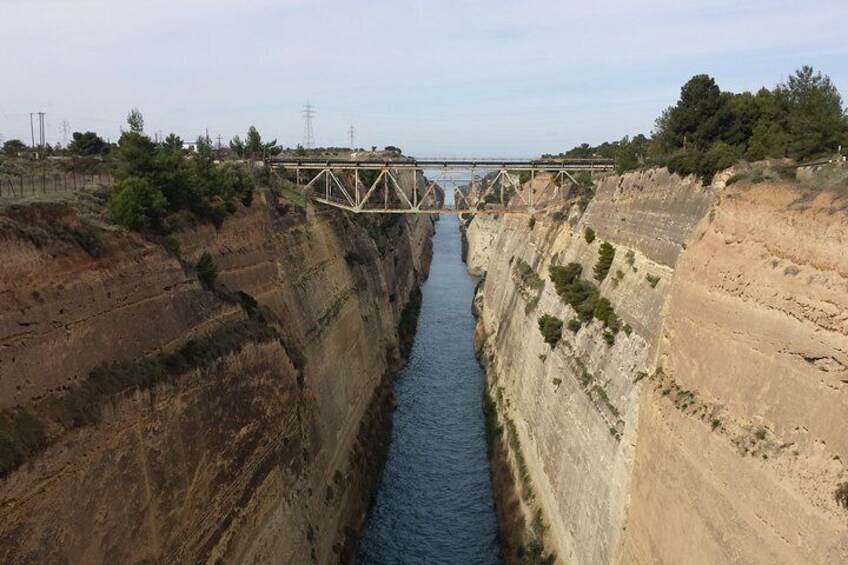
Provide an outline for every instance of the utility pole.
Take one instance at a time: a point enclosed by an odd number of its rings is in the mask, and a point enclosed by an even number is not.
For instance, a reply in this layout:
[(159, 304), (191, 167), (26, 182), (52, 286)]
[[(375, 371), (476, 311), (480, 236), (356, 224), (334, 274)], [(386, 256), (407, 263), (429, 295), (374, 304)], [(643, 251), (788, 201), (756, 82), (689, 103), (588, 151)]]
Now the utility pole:
[(316, 114), (314, 107), (308, 102), (304, 107), (303, 114), (305, 120), (304, 123), (304, 127), (303, 146), (308, 149), (314, 148), (315, 142), (313, 124), (313, 119)]
[(33, 118), (34, 113), (30, 113), (31, 136), (31, 148), (35, 148)]
[(45, 112), (38, 112), (39, 120), (39, 130), (40, 134), (39, 138), (40, 142), (39, 144), (41, 148), (45, 147), (45, 127), (44, 120)]
[(220, 151), (222, 147), (222, 136), (219, 134), (217, 137), (217, 150)]
[(349, 130), (350, 146), (351, 151), (353, 151), (355, 146), (355, 129), (353, 125), (351, 125)]

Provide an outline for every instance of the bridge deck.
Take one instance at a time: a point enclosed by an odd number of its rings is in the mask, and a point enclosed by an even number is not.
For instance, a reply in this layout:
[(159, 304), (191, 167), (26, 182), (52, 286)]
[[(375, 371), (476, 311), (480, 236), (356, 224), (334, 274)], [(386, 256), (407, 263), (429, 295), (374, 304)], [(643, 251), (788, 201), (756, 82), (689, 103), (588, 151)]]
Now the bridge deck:
[(508, 169), (512, 171), (555, 171), (559, 170), (590, 171), (609, 171), (614, 169), (614, 159), (538, 159), (436, 159), (432, 158), (409, 160), (379, 160), (309, 159), (273, 158), (270, 163), (287, 168), (316, 169), (337, 169), (381, 170), (387, 168), (402, 170), (413, 170), (447, 168), (457, 170), (483, 169), (482, 170)]

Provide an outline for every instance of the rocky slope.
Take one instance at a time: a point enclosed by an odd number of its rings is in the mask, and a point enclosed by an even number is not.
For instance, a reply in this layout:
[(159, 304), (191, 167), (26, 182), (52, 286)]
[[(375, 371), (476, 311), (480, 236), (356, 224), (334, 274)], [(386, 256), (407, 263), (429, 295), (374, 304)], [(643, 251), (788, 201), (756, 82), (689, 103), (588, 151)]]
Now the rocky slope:
[[(432, 222), (423, 216), (377, 224), (319, 208), (309, 211), (266, 192), (228, 219), (219, 231), (203, 226), (181, 232), (179, 258), (133, 234), (115, 230), (91, 237), (70, 205), (54, 204), (3, 209), (0, 228), (0, 392), (0, 459), (5, 449), (20, 460), (0, 478), (0, 560), (5, 563), (200, 562), (334, 562), (352, 555), (371, 493), (378, 479), (390, 432), (389, 372), (399, 366), (414, 326), (416, 289), (428, 272)], [(206, 250), (215, 257), (219, 273), (217, 291), (202, 287), (192, 267)]]
[[(564, 563), (843, 563), (848, 561), (848, 513), (833, 499), (836, 486), (847, 480), (848, 396), (848, 261), (844, 254), (848, 237), (846, 197), (827, 192), (813, 193), (788, 183), (723, 185), (729, 174), (721, 175), (712, 188), (655, 170), (604, 178), (584, 214), (576, 206), (541, 214), (531, 223), (526, 217), (474, 218), (467, 229), (469, 270), (487, 275), (475, 303), (480, 312), (477, 340), (488, 373), (489, 393), (503, 430), (500, 444), (508, 453), (517, 493), (499, 493), (502, 501), (516, 494), (529, 531), (513, 540), (507, 557), (517, 558), (517, 545), (541, 542)], [(550, 265), (582, 264), (582, 277), (594, 281), (621, 320), (622, 330), (611, 338), (597, 319), (571, 332), (567, 326), (576, 311), (558, 295), (547, 273)], [(544, 342), (537, 319), (545, 313), (563, 320), (562, 339), (553, 347)], [(602, 283), (592, 277), (603, 240), (616, 247), (612, 265)], [(585, 228), (594, 229), (597, 239), (587, 243)]]

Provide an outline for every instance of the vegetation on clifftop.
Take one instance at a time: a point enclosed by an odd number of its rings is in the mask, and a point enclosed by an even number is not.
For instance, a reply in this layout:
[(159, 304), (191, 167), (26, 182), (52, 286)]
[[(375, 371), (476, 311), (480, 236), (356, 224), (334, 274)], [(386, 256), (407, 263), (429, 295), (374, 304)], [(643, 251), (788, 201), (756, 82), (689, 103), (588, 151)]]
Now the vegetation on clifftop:
[(830, 78), (804, 65), (782, 83), (771, 89), (762, 88), (754, 94), (750, 92), (735, 93), (721, 90), (714, 79), (705, 73), (694, 76), (682, 86), (678, 102), (664, 111), (656, 120), (651, 137), (640, 135), (594, 146), (585, 143), (562, 154), (566, 157), (599, 157), (615, 159), (618, 173), (650, 166), (665, 166), (671, 171), (682, 175), (697, 174), (709, 182), (715, 173), (734, 164), (738, 159), (757, 160), (786, 157), (799, 161), (837, 153), (839, 146), (848, 147), (848, 115), (842, 105), (842, 98)]
[[(255, 181), (249, 170), (237, 163), (219, 164), (210, 142), (204, 137), (197, 138), (194, 151), (189, 154), (180, 138), (173, 133), (156, 143), (143, 131), (144, 121), (140, 112), (133, 110), (128, 115), (129, 130), (123, 132), (113, 153), (115, 183), (110, 204), (110, 211), (114, 221), (129, 228), (155, 234), (166, 234), (179, 229), (186, 221), (197, 220), (220, 227), (227, 215), (236, 211), (236, 201), (248, 207), (252, 201)], [(254, 145), (263, 145), (258, 133), (252, 127), (248, 137), (248, 145), (242, 144), (242, 152), (254, 152)]]

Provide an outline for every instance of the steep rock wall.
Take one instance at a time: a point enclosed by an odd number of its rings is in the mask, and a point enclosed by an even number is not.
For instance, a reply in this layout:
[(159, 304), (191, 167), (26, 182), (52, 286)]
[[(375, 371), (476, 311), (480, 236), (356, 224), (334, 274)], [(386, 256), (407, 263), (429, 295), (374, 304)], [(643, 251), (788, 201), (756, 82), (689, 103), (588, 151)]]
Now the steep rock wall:
[[(370, 227), (373, 239), (358, 219), (319, 208), (309, 213), (266, 192), (226, 221), (220, 231), (205, 226), (179, 234), (181, 261), (134, 235), (119, 231), (105, 235), (103, 256), (94, 259), (72, 242), (52, 241), (36, 245), (21, 227), (40, 214), (75, 223), (71, 208), (9, 210), (2, 234), (4, 240), (0, 324), (0, 399), (5, 410), (25, 409), (45, 420), (50, 445), (0, 480), (0, 557), (5, 562), (266, 562), (333, 562), (352, 554), (372, 490), (376, 485), (390, 432), (391, 396), (387, 374), (401, 364), (399, 325), (411, 316), (409, 300), (428, 271), (432, 222), (422, 216)], [(106, 399), (97, 422), (63, 427), (55, 413), (56, 399), (78, 389), (94, 368), (117, 361), (134, 361), (177, 348), (246, 317), (243, 307), (201, 287), (190, 267), (205, 250), (215, 255), (222, 287), (254, 298), (279, 339), (249, 341), (211, 364)]]
[[(847, 230), (844, 202), (829, 194), (813, 198), (787, 186), (737, 186), (709, 189), (659, 170), (604, 178), (584, 214), (573, 208), (538, 216), (532, 228), (525, 217), (475, 218), (467, 229), (469, 269), (487, 274), (478, 297), (478, 342), (488, 369), (489, 389), (512, 445), (514, 474), (528, 477), (520, 497), (527, 520), (564, 563), (698, 563), (734, 562), (837, 563), (845, 559), (845, 515), (832, 498), (844, 471), (846, 418), (845, 353), (848, 343), (844, 310), (837, 305), (848, 303), (842, 248)], [(543, 342), (536, 319), (544, 313), (569, 321), (575, 312), (560, 299), (548, 277), (548, 266), (578, 262), (589, 279), (603, 240), (617, 247), (613, 265), (599, 288), (632, 333), (619, 332), (611, 346), (602, 339), (603, 325), (596, 321), (574, 333), (564, 328), (562, 340), (553, 348)], [(521, 273), (523, 261), (545, 283), (540, 292)], [(583, 236), (586, 226), (598, 235), (590, 245)]]

